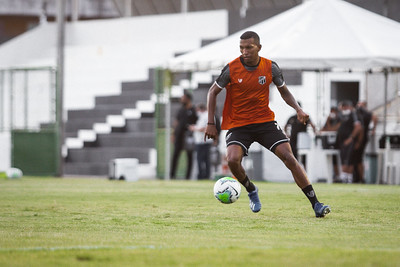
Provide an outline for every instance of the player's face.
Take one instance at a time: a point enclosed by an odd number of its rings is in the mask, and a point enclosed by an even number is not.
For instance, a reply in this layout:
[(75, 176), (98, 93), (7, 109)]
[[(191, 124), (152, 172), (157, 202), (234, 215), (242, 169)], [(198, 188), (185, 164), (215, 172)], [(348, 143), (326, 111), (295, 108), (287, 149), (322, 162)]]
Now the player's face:
[(260, 51), (261, 47), (261, 45), (257, 45), (254, 40), (254, 38), (249, 38), (251, 39), (241, 39), (240, 42), (240, 48), (241, 56), (245, 64), (249, 66), (254, 66), (258, 64), (259, 58), (258, 52)]
[(189, 102), (188, 98), (184, 95), (182, 95), (181, 98), (181, 103), (185, 105)]

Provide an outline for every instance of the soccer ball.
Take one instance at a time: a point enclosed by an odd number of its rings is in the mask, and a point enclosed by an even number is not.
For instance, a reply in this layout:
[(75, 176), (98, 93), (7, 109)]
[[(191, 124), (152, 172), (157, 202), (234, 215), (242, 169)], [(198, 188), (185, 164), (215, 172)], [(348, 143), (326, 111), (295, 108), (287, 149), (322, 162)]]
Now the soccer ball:
[(9, 168), (6, 172), (6, 174), (9, 179), (20, 178), (24, 175), (23, 174), (21, 170), (17, 168)]
[(239, 199), (241, 191), (241, 185), (236, 179), (229, 177), (224, 177), (222, 178), (221, 178), (217, 181), (216, 182), (214, 186), (214, 195), (216, 199), (225, 204), (229, 204), (233, 203)]

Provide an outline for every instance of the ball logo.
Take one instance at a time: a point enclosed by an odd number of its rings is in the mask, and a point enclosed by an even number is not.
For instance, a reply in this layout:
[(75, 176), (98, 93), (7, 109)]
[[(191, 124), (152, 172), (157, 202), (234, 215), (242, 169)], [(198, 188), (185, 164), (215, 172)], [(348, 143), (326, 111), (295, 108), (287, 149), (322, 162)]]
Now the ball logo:
[(259, 76), (258, 79), (259, 84), (264, 85), (266, 82), (266, 76)]
[(224, 204), (230, 204), (235, 202), (239, 199), (241, 192), (241, 186), (239, 182), (233, 178), (231, 177), (223, 177), (216, 181), (216, 182), (213, 189), (215, 198), (219, 201)]

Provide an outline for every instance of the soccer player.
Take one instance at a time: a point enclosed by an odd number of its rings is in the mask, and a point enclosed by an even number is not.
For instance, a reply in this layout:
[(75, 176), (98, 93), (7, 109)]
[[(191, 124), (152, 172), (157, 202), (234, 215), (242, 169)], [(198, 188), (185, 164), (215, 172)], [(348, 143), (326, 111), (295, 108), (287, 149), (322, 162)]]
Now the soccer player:
[(247, 190), (250, 201), (250, 207), (253, 212), (258, 212), (262, 209), (258, 194), (258, 189), (250, 180), (241, 164), (243, 157), (247, 156), (249, 147), (253, 142), (257, 142), (277, 155), (291, 172), (296, 183), (302, 190), (309, 200), (314, 210), (316, 217), (323, 217), (330, 212), (330, 207), (319, 202), (312, 186), (304, 170), (293, 155), (289, 144), (289, 140), (275, 120), (274, 112), (269, 107), (269, 86), (271, 82), (275, 84), (285, 102), (296, 110), (298, 121), (306, 124), (309, 118), (308, 114), (304, 112), (286, 86), (280, 69), (276, 63), (258, 55), (261, 48), (260, 39), (257, 33), (248, 30), (240, 36), (240, 50), (241, 56), (235, 59), (225, 66), (220, 75), (210, 88), (207, 96), (208, 114), (208, 124), (205, 131), (204, 140), (217, 137), (217, 131), (214, 119), (217, 95), (225, 88), (226, 96), (223, 112), (223, 118), (221, 128), (228, 131), (226, 135), (227, 155), (228, 165), (232, 173)]

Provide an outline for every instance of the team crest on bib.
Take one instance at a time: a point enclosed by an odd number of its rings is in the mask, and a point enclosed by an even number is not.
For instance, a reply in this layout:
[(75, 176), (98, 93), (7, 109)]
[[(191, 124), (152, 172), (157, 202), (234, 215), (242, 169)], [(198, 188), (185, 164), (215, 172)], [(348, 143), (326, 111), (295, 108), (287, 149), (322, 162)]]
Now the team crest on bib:
[(266, 82), (266, 76), (259, 76), (258, 79), (259, 84), (264, 85)]

